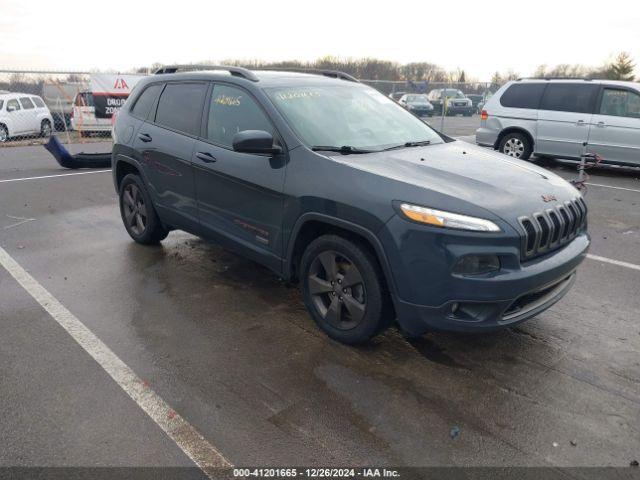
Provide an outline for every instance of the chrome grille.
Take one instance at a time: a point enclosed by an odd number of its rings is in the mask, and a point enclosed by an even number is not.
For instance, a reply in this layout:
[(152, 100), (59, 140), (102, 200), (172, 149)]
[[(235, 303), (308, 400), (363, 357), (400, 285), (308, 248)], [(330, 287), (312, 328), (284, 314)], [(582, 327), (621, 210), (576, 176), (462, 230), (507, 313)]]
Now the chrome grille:
[(586, 228), (587, 208), (582, 196), (573, 200), (558, 204), (554, 207), (519, 218), (522, 240), (521, 255), (522, 259), (528, 260), (553, 250), (571, 241), (575, 236)]

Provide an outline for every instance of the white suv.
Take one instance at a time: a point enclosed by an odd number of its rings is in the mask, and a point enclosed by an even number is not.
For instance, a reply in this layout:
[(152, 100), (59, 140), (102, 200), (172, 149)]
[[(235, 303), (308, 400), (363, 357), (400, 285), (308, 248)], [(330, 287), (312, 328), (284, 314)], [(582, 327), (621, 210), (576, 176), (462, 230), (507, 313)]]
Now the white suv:
[(40, 136), (47, 137), (51, 135), (53, 126), (53, 119), (49, 110), (41, 98), (34, 95), (19, 93), (4, 92), (0, 94), (0, 143), (6, 142), (9, 138), (19, 136)]

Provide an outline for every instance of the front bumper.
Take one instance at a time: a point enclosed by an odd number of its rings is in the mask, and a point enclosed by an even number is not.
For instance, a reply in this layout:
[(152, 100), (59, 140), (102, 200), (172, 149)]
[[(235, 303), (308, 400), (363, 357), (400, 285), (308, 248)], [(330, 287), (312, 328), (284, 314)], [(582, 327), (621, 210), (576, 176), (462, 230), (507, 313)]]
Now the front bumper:
[[(574, 283), (576, 269), (586, 256), (591, 241), (586, 233), (580, 234), (560, 249), (526, 262), (521, 262), (517, 239), (506, 231), (504, 236), (480, 236), (466, 233), (434, 232), (434, 228), (421, 231), (402, 229), (402, 224), (396, 223), (380, 232), (387, 250), (391, 242), (390, 262), (395, 288), (393, 298), (398, 321), (403, 331), (410, 335), (420, 335), (431, 330), (467, 332), (490, 331), (517, 324), (540, 313), (562, 298)], [(452, 273), (453, 266), (461, 256), (480, 253), (498, 255), (502, 266), (499, 271), (488, 274), (472, 276), (459, 276)], [(398, 218), (397, 222), (407, 222)]]
[(415, 115), (419, 116), (420, 117), (429, 116), (433, 116), (434, 114), (434, 109), (425, 109), (427, 108), (422, 109), (410, 108), (409, 111)]

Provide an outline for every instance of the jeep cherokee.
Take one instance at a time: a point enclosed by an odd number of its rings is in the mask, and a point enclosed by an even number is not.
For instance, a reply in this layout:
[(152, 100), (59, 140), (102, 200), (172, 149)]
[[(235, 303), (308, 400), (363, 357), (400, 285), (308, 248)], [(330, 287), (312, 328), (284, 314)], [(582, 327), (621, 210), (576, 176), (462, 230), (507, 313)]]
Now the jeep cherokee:
[(114, 131), (113, 176), (125, 229), (135, 241), (146, 245), (162, 241), (172, 229), (180, 229), (218, 243), (265, 266), (287, 280), (299, 282), (306, 308), (319, 327), (333, 338), (346, 343), (364, 342), (385, 329), (394, 319), (407, 335), (420, 335), (429, 330), (486, 331), (513, 325), (546, 310), (569, 290), (589, 246), (585, 203), (578, 192), (560, 177), (542, 168), (441, 135), (383, 94), (340, 72), (301, 73), (246, 70), (238, 67), (209, 66), (198, 71), (179, 71), (179, 67), (166, 67), (139, 82), (117, 118)]

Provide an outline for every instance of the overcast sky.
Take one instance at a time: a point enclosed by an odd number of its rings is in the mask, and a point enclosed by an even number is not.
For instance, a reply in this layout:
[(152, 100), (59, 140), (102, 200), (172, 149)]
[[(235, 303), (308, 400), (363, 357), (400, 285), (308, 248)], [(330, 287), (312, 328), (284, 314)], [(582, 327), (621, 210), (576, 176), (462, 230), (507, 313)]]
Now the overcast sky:
[(0, 0), (0, 68), (41, 69), (122, 70), (154, 63), (187, 63), (231, 58), (274, 60), (313, 60), (322, 56), (360, 57), (367, 56), (400, 62), (427, 61), (439, 64), (449, 70), (460, 68), (479, 80), (489, 80), (493, 72), (511, 69), (522, 75), (530, 75), (539, 64), (577, 63), (599, 65), (615, 53), (626, 49), (640, 64), (640, 4), (635, 0), (621, 1), (561, 0), (411, 1), (389, 2), (334, 0), (317, 1), (291, 0), (180, 1), (176, 2), (123, 0), (82, 1), (38, 0)]

